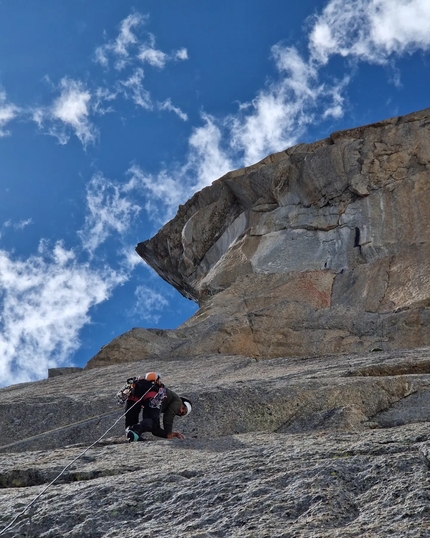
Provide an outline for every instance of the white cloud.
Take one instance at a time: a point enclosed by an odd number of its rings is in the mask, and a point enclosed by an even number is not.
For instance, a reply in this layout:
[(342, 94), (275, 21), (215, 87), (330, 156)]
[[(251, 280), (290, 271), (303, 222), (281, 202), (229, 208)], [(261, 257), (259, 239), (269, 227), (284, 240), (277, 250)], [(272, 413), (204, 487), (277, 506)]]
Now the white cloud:
[(66, 250), (61, 243), (57, 243), (51, 253), (47, 244), (42, 242), (38, 254), (27, 259), (13, 259), (11, 255), (4, 251), (0, 251), (0, 293), (2, 298), (0, 314), (0, 386), (38, 379), (46, 377), (48, 368), (66, 364), (71, 354), (79, 348), (79, 331), (90, 319), (88, 313), (93, 306), (107, 299), (113, 288), (123, 281), (123, 277), (107, 268), (95, 270), (86, 265), (77, 263), (73, 252)]
[(10, 134), (7, 130), (4, 130), (4, 127), (17, 116), (19, 112), (19, 108), (12, 104), (7, 101), (6, 93), (0, 89), (0, 137), (6, 136)]
[(137, 105), (150, 111), (153, 107), (150, 96), (150, 93), (144, 89), (142, 82), (144, 78), (144, 73), (141, 68), (137, 68), (134, 72), (128, 79), (124, 81), (120, 81), (122, 91), (127, 98), (131, 99)]
[(164, 68), (167, 62), (173, 60), (184, 60), (188, 59), (188, 54), (186, 49), (182, 48), (170, 54), (164, 52), (156, 48), (155, 43), (155, 38), (153, 34), (147, 32), (147, 41), (143, 43), (136, 31), (147, 22), (148, 16), (137, 13), (133, 13), (121, 22), (119, 34), (116, 39), (109, 41), (96, 49), (94, 57), (95, 62), (99, 63), (103, 68), (108, 68), (111, 56), (114, 61), (114, 65), (117, 70), (122, 70), (128, 66), (135, 66), (135, 62), (139, 61), (161, 69)]
[[(144, 86), (145, 73), (141, 66), (142, 62), (162, 70), (168, 61), (186, 60), (188, 57), (187, 49), (181, 48), (168, 55), (155, 47), (155, 36), (148, 34), (147, 42), (143, 43), (137, 30), (146, 23), (148, 17), (138, 13), (132, 13), (121, 22), (118, 37), (97, 48), (94, 55), (94, 61), (107, 69), (112, 59), (117, 70), (123, 70), (122, 79), (112, 82), (103, 87), (90, 88), (80, 80), (64, 77), (57, 87), (52, 83), (50, 77), (46, 76), (45, 80), (59, 95), (50, 106), (37, 106), (29, 107), (24, 111), (6, 101), (6, 93), (0, 90), (0, 137), (10, 134), (3, 128), (21, 112), (36, 123), (41, 131), (57, 138), (60, 144), (64, 145), (68, 143), (72, 134), (76, 135), (84, 147), (97, 141), (99, 132), (92, 118), (96, 115), (102, 115), (113, 112), (114, 108), (110, 103), (122, 96), (146, 110), (154, 110), (155, 107), (149, 91)], [(184, 121), (188, 119), (187, 115), (168, 98), (155, 106), (159, 109), (171, 111)]]
[(214, 119), (208, 115), (203, 115), (205, 125), (194, 129), (189, 141), (189, 151), (185, 165), (168, 170), (164, 169), (157, 174), (146, 173), (137, 165), (131, 166), (128, 171), (129, 181), (124, 189), (133, 190), (143, 196), (145, 200), (143, 206), (150, 220), (154, 221), (158, 226), (163, 224), (174, 216), (180, 204), (184, 203), (195, 191), (204, 187), (231, 169), (233, 165), (221, 147), (221, 131), (215, 124)]
[(141, 285), (136, 288), (135, 295), (137, 299), (133, 310), (130, 314), (134, 317), (137, 317), (151, 323), (157, 323), (163, 310), (169, 305), (169, 301), (160, 293), (146, 286)]
[(164, 68), (167, 58), (166, 54), (161, 51), (153, 49), (146, 48), (142, 48), (138, 55), (139, 61), (146, 62), (155, 67)]
[(384, 1), (374, 2), (374, 11), (371, 18), (371, 38), (375, 45), (384, 48), (387, 54), (394, 52), (401, 54), (410, 50), (416, 50), (418, 49), (429, 50), (430, 46), (430, 3), (426, 0), (405, 0), (389, 1)]
[(132, 165), (128, 171), (130, 177), (130, 181), (129, 185), (142, 193), (146, 200), (144, 207), (150, 219), (160, 224), (162, 224), (174, 215), (179, 204), (187, 200), (191, 190), (186, 186), (186, 178), (181, 169), (172, 174), (164, 170), (155, 175), (146, 173), (137, 165)]
[(40, 107), (36, 108), (31, 109), (31, 119), (37, 124), (40, 129), (43, 127), (43, 124), (47, 115), (47, 111), (44, 109)]
[[(93, 96), (81, 81), (76, 81), (66, 77), (60, 81), (58, 88), (60, 95), (56, 98), (51, 106), (45, 107), (35, 107), (30, 110), (31, 119), (36, 122), (41, 130), (45, 129), (46, 133), (57, 138), (60, 144), (67, 144), (70, 138), (70, 130), (74, 133), (81, 142), (84, 147), (91, 143), (95, 142), (98, 136), (98, 130), (89, 119), (92, 112), (92, 104)], [(108, 99), (108, 94), (100, 90), (96, 94), (95, 104), (96, 112), (99, 112), (100, 105), (102, 98)]]
[(95, 141), (97, 134), (96, 130), (89, 120), (91, 94), (84, 86), (81, 82), (66, 78), (63, 78), (60, 83), (61, 95), (54, 103), (50, 110), (51, 117), (55, 120), (59, 120), (66, 126), (72, 128), (77, 136), (84, 146)]
[(186, 113), (183, 112), (180, 108), (176, 107), (172, 104), (171, 100), (170, 98), (161, 103), (157, 103), (160, 110), (165, 110), (173, 112), (178, 115), (178, 117), (184, 121), (188, 121), (188, 117)]
[(137, 13), (132, 13), (121, 22), (118, 36), (113, 40), (97, 48), (95, 52), (94, 60), (105, 68), (109, 67), (109, 57), (112, 56), (114, 60), (114, 65), (117, 70), (121, 70), (127, 66), (133, 53), (129, 50), (139, 43), (139, 39), (134, 32), (140, 26), (146, 23), (148, 17)]
[[(279, 74), (278, 79), (268, 83), (251, 102), (241, 104), (237, 114), (217, 121), (223, 130), (224, 147), (230, 145), (230, 150), (223, 155), (235, 155), (236, 159), (241, 155), (241, 165), (248, 165), (256, 162), (270, 153), (284, 149), (297, 143), (309, 125), (328, 118), (339, 119), (344, 115), (345, 91), (351, 78), (347, 71), (342, 80), (329, 80), (324, 69), (333, 54), (356, 60), (382, 64), (387, 62), (393, 54), (400, 55), (418, 50), (430, 50), (430, 2), (426, 0), (331, 0), (319, 15), (314, 17), (309, 36), (309, 59), (302, 56), (295, 47), (289, 47), (279, 44), (272, 47), (272, 55)], [(399, 84), (399, 75), (397, 71), (393, 77), (394, 83)], [(192, 146), (195, 138), (194, 133), (189, 140)], [(221, 165), (218, 177), (223, 173)], [(208, 181), (212, 174), (206, 176)]]
[(16, 230), (21, 230), (33, 223), (33, 220), (30, 218), (28, 219), (16, 222), (9, 220), (5, 222), (4, 221), (3, 228), (12, 228)]
[(338, 94), (334, 89), (323, 85), (318, 81), (318, 73), (315, 68), (301, 57), (295, 48), (277, 45), (272, 48), (272, 56), (280, 75), (277, 81), (273, 82), (260, 92), (252, 102), (242, 106), (241, 111), (236, 116), (231, 118), (231, 146), (237, 151), (243, 152), (243, 164), (248, 165), (256, 162), (270, 153), (284, 149), (295, 144), (306, 128), (314, 119), (317, 105), (328, 99), (331, 105), (330, 95)]
[(341, 118), (344, 113), (345, 99), (344, 94), (349, 83), (352, 77), (347, 74), (345, 74), (342, 80), (335, 83), (331, 86), (324, 86), (324, 94), (326, 99), (321, 116), (324, 119), (330, 118), (337, 119)]
[(138, 40), (132, 30), (138, 27), (142, 24), (146, 22), (147, 17), (143, 16), (138, 13), (130, 14), (130, 15), (122, 21), (120, 27), (120, 32), (114, 43), (113, 49), (116, 54), (124, 56), (128, 55), (128, 49), (130, 45), (136, 44)]
[(102, 174), (95, 174), (87, 186), (87, 200), (88, 212), (83, 229), (79, 233), (84, 248), (91, 254), (106, 240), (111, 233), (123, 234), (128, 231), (130, 225), (133, 221), (134, 217), (138, 214), (141, 208), (126, 195), (131, 189), (129, 185), (122, 186), (114, 183), (104, 178)]
[(21, 221), (19, 221), (15, 226), (16, 228), (21, 230), (33, 223), (32, 217), (28, 219)]
[(186, 48), (182, 48), (169, 54), (155, 48), (155, 37), (150, 33), (148, 43), (141, 45), (137, 58), (142, 62), (148, 63), (154, 67), (157, 67), (163, 69), (168, 61), (183, 60), (188, 60), (188, 53)]
[(165, 67), (165, 65), (168, 60), (168, 55), (160, 50), (155, 49), (155, 37), (151, 34), (149, 34), (149, 43), (141, 45), (137, 58), (142, 62), (146, 62), (153, 66), (161, 69)]
[(430, 3), (426, 0), (331, 0), (316, 19), (310, 35), (310, 48), (313, 58), (324, 65), (332, 55), (339, 55), (373, 63), (381, 64), (386, 63), (390, 55), (395, 54), (400, 55), (418, 50), (430, 50)]
[(188, 58), (188, 52), (186, 48), (182, 48), (180, 49), (174, 53), (174, 58), (178, 60), (187, 60)]
[(190, 151), (187, 164), (184, 169), (189, 173), (190, 167), (195, 177), (194, 182), (192, 186), (193, 190), (198, 190), (211, 183), (229, 171), (233, 168), (233, 163), (228, 156), (226, 150), (222, 149), (221, 145), (222, 141), (222, 133), (219, 127), (217, 126), (213, 117), (207, 114), (203, 114), (204, 125), (195, 129), (189, 139)]
[(203, 115), (205, 125), (194, 129), (189, 141), (189, 150), (187, 161), (184, 166), (168, 170), (164, 169), (157, 174), (146, 173), (137, 165), (132, 165), (128, 171), (130, 179), (126, 187), (140, 193), (145, 199), (144, 207), (148, 217), (158, 225), (161, 225), (174, 216), (180, 204), (185, 202), (193, 193), (207, 185), (225, 173), (232, 169), (232, 164), (221, 146), (221, 131), (215, 124), (214, 119), (207, 115)]
[(131, 245), (132, 244), (125, 246), (120, 250), (119, 254), (121, 258), (121, 266), (128, 272), (132, 271), (138, 266), (143, 266), (147, 269), (149, 267), (143, 259), (139, 256), (135, 250), (135, 244)]
[[(113, 289), (127, 281), (134, 267), (143, 262), (134, 251), (134, 247), (123, 248), (117, 253), (120, 271), (115, 271), (110, 266), (101, 265), (100, 260), (94, 257), (95, 249), (112, 234), (119, 234), (122, 238), (129, 231), (129, 227), (141, 209), (134, 201), (136, 185), (131, 181), (121, 186), (106, 179), (100, 174), (96, 174), (87, 185), (87, 216), (83, 228), (79, 233), (83, 247), (91, 254), (89, 263), (80, 262), (83, 252), (77, 249), (67, 249), (60, 240), (51, 249), (49, 241), (40, 240), (37, 254), (24, 259), (14, 259), (13, 255), (0, 250), (0, 296), (2, 300), (0, 308), (0, 386), (39, 379), (46, 377), (48, 368), (67, 365), (70, 358), (80, 347), (79, 331), (91, 321), (90, 312), (94, 306), (108, 299)], [(30, 220), (15, 224), (9, 220), (2, 227), (21, 228), (30, 224)], [(153, 303), (147, 302), (147, 308), (141, 317), (151, 319), (149, 309)], [(164, 301), (153, 307), (158, 312)]]
[(107, 53), (106, 46), (100, 46), (96, 48), (94, 55), (94, 61), (99, 64), (103, 67), (107, 68), (109, 64), (108, 56)]
[[(119, 34), (116, 39), (109, 41), (95, 50), (94, 60), (107, 70), (111, 59), (113, 59), (115, 68), (120, 71), (124, 70), (123, 78), (117, 82), (116, 91), (111, 93), (115, 96), (119, 93), (130, 99), (137, 105), (147, 110), (153, 110), (154, 108), (149, 91), (144, 87), (144, 72), (141, 66), (142, 63), (163, 70), (169, 61), (188, 60), (188, 53), (184, 47), (171, 53), (167, 53), (157, 48), (154, 35), (146, 32), (146, 41), (138, 33), (138, 29), (147, 22), (148, 16), (137, 13), (133, 13), (121, 22)], [(187, 116), (178, 108), (173, 106), (170, 99), (166, 99), (164, 106), (166, 110), (170, 110), (176, 113), (182, 120)]]
[(97, 114), (102, 115), (113, 112), (115, 110), (110, 106), (105, 108), (103, 104), (104, 102), (108, 102), (112, 101), (116, 99), (118, 95), (118, 91), (112, 91), (107, 88), (97, 88), (92, 97), (94, 102), (92, 106), (93, 111)]

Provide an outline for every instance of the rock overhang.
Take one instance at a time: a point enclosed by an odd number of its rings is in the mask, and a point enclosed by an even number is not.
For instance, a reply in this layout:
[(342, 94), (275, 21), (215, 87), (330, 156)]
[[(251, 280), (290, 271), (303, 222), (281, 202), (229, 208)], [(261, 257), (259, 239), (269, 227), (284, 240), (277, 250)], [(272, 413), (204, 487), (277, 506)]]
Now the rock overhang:
[(231, 273), (233, 278), (223, 275), (224, 286), (233, 283), (236, 275), (278, 272), (332, 270), (337, 273), (376, 259), (393, 255), (410, 245), (429, 245), (429, 213), (423, 192), (429, 192), (429, 125), (430, 109), (407, 116), (335, 133), (328, 138), (312, 144), (302, 144), (270, 156), (255, 165), (231, 172), (196, 194), (180, 208), (175, 218), (164, 226), (153, 238), (138, 244), (136, 248), (139, 255), (184, 296), (199, 302), (225, 288), (217, 285), (211, 286), (211, 274), (216, 280), (220, 272)]
[[(258, 357), (342, 352), (430, 345), (430, 108), (401, 117), (334, 133), (330, 137), (311, 144), (301, 144), (270, 156), (253, 166), (230, 172), (193, 196), (153, 238), (138, 244), (136, 249), (143, 259), (186, 297), (198, 303), (201, 309), (181, 327), (181, 335), (199, 326), (210, 342), (204, 351), (238, 354), (243, 353)], [(177, 350), (193, 353), (192, 345), (184, 344)]]

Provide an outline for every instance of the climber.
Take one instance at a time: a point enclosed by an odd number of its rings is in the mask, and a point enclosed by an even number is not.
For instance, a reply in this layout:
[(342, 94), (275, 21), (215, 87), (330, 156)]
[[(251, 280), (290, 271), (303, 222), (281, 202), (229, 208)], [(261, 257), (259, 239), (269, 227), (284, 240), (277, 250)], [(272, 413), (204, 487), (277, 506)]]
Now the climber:
[[(149, 372), (142, 378), (132, 378), (128, 380), (131, 389), (126, 398), (126, 413), (125, 417), (126, 435), (129, 442), (138, 441), (143, 441), (141, 434), (145, 432), (150, 432), (156, 436), (169, 439), (175, 438), (182, 439), (186, 438), (183, 434), (177, 431), (173, 431), (173, 424), (175, 416), (187, 416), (191, 411), (191, 402), (187, 399), (179, 396), (173, 391), (165, 386), (161, 382), (159, 374), (153, 372)], [(163, 414), (163, 429), (160, 425), (160, 415)], [(142, 419), (139, 423), (139, 416), (142, 409)]]

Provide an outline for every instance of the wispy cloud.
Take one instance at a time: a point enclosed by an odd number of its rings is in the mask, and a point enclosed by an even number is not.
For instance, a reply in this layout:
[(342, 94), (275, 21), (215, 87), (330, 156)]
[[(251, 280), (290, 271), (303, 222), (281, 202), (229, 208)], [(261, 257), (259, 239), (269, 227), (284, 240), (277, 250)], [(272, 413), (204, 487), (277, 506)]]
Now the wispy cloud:
[(141, 45), (138, 53), (137, 57), (141, 62), (150, 64), (151, 66), (163, 69), (169, 59), (168, 55), (162, 51), (155, 48), (155, 38), (153, 34), (149, 34), (147, 43)]
[(130, 100), (146, 111), (157, 110), (173, 112), (184, 122), (189, 117), (168, 98), (161, 101), (153, 100), (144, 83), (145, 75), (142, 65), (163, 70), (169, 62), (183, 61), (188, 59), (187, 49), (181, 48), (167, 53), (157, 48), (154, 35), (148, 32), (142, 37), (140, 30), (148, 22), (148, 16), (138, 13), (132, 13), (120, 23), (118, 36), (97, 48), (94, 54), (94, 61), (108, 71), (112, 64), (117, 74), (115, 80), (105, 81), (105, 85), (95, 87), (90, 83), (64, 76), (57, 85), (53, 84), (48, 76), (44, 77), (57, 95), (51, 105), (19, 107), (7, 100), (5, 91), (0, 88), (0, 138), (11, 134), (6, 128), (9, 123), (16, 118), (26, 121), (30, 119), (37, 124), (41, 132), (55, 137), (61, 145), (66, 145), (74, 134), (85, 148), (99, 139), (99, 131), (96, 125), (96, 116), (114, 112), (113, 102), (121, 97)]
[[(271, 58), (277, 70), (277, 76), (267, 82), (250, 102), (240, 103), (236, 114), (215, 117), (207, 112), (202, 112), (202, 126), (193, 128), (188, 140), (189, 152), (183, 165), (161, 170), (158, 174), (149, 174), (135, 164), (129, 171), (147, 193), (145, 209), (150, 217), (160, 223), (172, 217), (179, 203), (183, 203), (194, 192), (204, 187), (233, 168), (255, 163), (267, 155), (298, 143), (309, 127), (331, 118), (338, 119), (344, 115), (347, 98), (347, 89), (354, 75), (354, 68), (350, 63), (367, 62), (381, 64), (392, 63), (395, 57), (417, 51), (430, 49), (430, 3), (426, 0), (331, 0), (321, 12), (308, 20), (307, 50), (303, 54), (294, 46), (278, 43), (271, 48)], [(346, 59), (345, 70), (341, 79), (330, 78), (329, 61), (336, 56)], [(163, 108), (175, 111), (168, 100)], [(396, 72), (392, 80), (399, 78)]]
[(30, 219), (27, 219), (16, 222), (9, 220), (5, 222), (4, 223), (2, 227), (5, 228), (12, 228), (16, 230), (21, 230), (33, 223), (33, 222), (32, 218), (28, 218)]
[(93, 112), (98, 115), (103, 115), (114, 112), (114, 109), (109, 103), (117, 99), (118, 95), (118, 90), (111, 90), (107, 88), (99, 87), (92, 93), (92, 98), (93, 102), (92, 107)]
[(309, 38), (309, 45), (313, 59), (325, 65), (331, 56), (338, 55), (372, 63), (385, 64), (393, 54), (401, 55), (419, 50), (430, 50), (430, 3), (426, 0), (332, 0), (315, 19)]
[[(31, 110), (32, 119), (38, 124), (39, 128), (43, 130), (48, 134), (56, 137), (61, 144), (66, 144), (70, 138), (70, 132), (74, 133), (85, 147), (89, 144), (95, 142), (98, 136), (98, 131), (94, 124), (90, 121), (90, 116), (92, 112), (92, 102), (93, 96), (91, 92), (81, 81), (75, 80), (66, 77), (61, 80), (58, 88), (60, 95), (54, 100), (53, 104), (47, 107), (38, 107)], [(107, 98), (106, 95), (99, 91), (96, 95), (95, 105), (99, 107), (102, 97)]]
[[(398, 56), (416, 51), (430, 49), (430, 3), (424, 0), (331, 0), (320, 14), (311, 18), (308, 39), (308, 55), (300, 54), (295, 47), (278, 44), (272, 48), (272, 56), (280, 77), (268, 84), (251, 103), (242, 104), (237, 115), (231, 118), (228, 135), (233, 149), (243, 152), (243, 164), (252, 164), (271, 152), (277, 151), (297, 143), (310, 124), (318, 123), (330, 117), (337, 119), (343, 116), (346, 99), (346, 92), (353, 75), (347, 63), (342, 80), (330, 80), (327, 75), (326, 67), (332, 57), (339, 56), (349, 60), (383, 64)], [(224, 121), (224, 125), (228, 126), (228, 121)]]
[[(52, 246), (47, 240), (41, 240), (37, 254), (25, 258), (19, 258), (12, 253), (0, 250), (0, 371), (0, 386), (47, 377), (47, 368), (68, 365), (72, 354), (80, 348), (79, 336), (81, 329), (91, 321), (91, 308), (107, 300), (114, 289), (128, 280), (134, 268), (143, 263), (129, 243), (130, 239), (127, 235), (142, 207), (134, 201), (141, 193), (140, 187), (132, 177), (122, 183), (109, 180), (99, 173), (93, 176), (87, 186), (86, 207), (87, 216), (82, 228), (78, 233), (83, 246), (67, 249), (61, 240)], [(142, 319), (155, 321), (169, 301), (156, 292), (148, 292), (135, 313)], [(109, 266), (95, 253), (102, 243), (116, 236), (120, 239), (117, 255), (111, 256)], [(14, 223), (8, 220), (1, 228), (21, 229), (31, 224), (31, 219)], [(111, 268), (117, 262), (119, 269)]]
[(19, 112), (19, 108), (13, 104), (7, 101), (6, 92), (0, 88), (0, 137), (6, 136), (10, 134), (9, 131), (5, 130), (6, 125), (11, 121), (17, 116)]
[(121, 90), (126, 97), (132, 100), (136, 105), (140, 106), (145, 109), (150, 110), (153, 108), (152, 99), (151, 101), (150, 93), (145, 89), (143, 85), (144, 73), (143, 69), (137, 68), (129, 77), (128, 79), (119, 82)]
[[(118, 36), (96, 49), (93, 60), (107, 70), (113, 65), (116, 70), (122, 73), (122, 78), (117, 81), (116, 91), (132, 101), (137, 105), (147, 110), (154, 110), (154, 105), (150, 93), (144, 85), (145, 74), (142, 65), (147, 65), (153, 68), (164, 69), (168, 62), (183, 61), (188, 59), (187, 49), (181, 48), (168, 53), (157, 48), (155, 36), (148, 32), (142, 35), (141, 28), (147, 24), (149, 17), (138, 13), (133, 13), (121, 22)], [(173, 111), (183, 120), (186, 115), (168, 99), (159, 109)]]
[(238, 115), (232, 118), (230, 135), (232, 148), (243, 153), (243, 164), (248, 165), (254, 163), (269, 153), (283, 149), (294, 144), (303, 133), (305, 129), (314, 119), (316, 106), (327, 94), (327, 88), (318, 81), (318, 74), (314, 67), (308, 63), (300, 56), (295, 48), (277, 45), (272, 48), (272, 56), (280, 76), (278, 80), (270, 83), (265, 89), (261, 90), (253, 101), (242, 106)]
[(120, 71), (130, 65), (135, 66), (137, 61), (162, 69), (168, 61), (188, 60), (188, 56), (187, 49), (183, 48), (167, 53), (157, 48), (155, 36), (152, 33), (148, 32), (143, 36), (139, 34), (139, 29), (148, 23), (149, 16), (134, 12), (121, 22), (118, 36), (115, 39), (109, 40), (103, 45), (98, 47), (95, 52), (94, 60), (105, 68), (109, 68), (111, 61), (113, 62), (114, 68)]
[(123, 281), (123, 277), (108, 268), (98, 269), (77, 262), (73, 251), (65, 249), (62, 243), (57, 243), (52, 249), (43, 241), (37, 254), (26, 259), (17, 259), (5, 251), (0, 251), (0, 292), (2, 299), (0, 310), (0, 386), (43, 378), (46, 374), (49, 367), (67, 364), (70, 355), (79, 348), (79, 330), (90, 321), (88, 312), (94, 306), (107, 299), (113, 288)]
[(161, 225), (174, 216), (179, 205), (183, 203), (194, 193), (233, 168), (233, 163), (222, 148), (222, 138), (220, 129), (216, 126), (212, 117), (208, 115), (203, 115), (204, 125), (194, 129), (189, 140), (189, 153), (185, 164), (174, 168), (164, 169), (155, 174), (147, 173), (137, 164), (132, 165), (128, 170), (129, 180), (128, 187), (140, 192), (144, 199), (143, 205), (148, 217), (157, 226)]
[(158, 108), (161, 110), (165, 110), (173, 112), (184, 121), (188, 121), (188, 115), (181, 110), (180, 108), (173, 105), (170, 98), (161, 103), (158, 103)]
[(229, 156), (229, 152), (222, 147), (222, 133), (220, 129), (217, 125), (214, 118), (208, 114), (202, 114), (203, 125), (194, 129), (189, 141), (189, 145), (190, 149), (188, 157), (188, 161), (184, 169), (188, 175), (192, 174), (196, 177), (191, 185), (193, 189), (200, 189), (207, 185), (233, 168), (233, 161)]
[(83, 229), (79, 233), (84, 249), (93, 255), (96, 250), (112, 233), (123, 234), (127, 232), (134, 219), (141, 209), (132, 199), (127, 193), (130, 193), (131, 189), (130, 185), (125, 185), (117, 184), (105, 178), (102, 174), (98, 173), (93, 176), (87, 186), (87, 204), (88, 210)]
[[(114, 289), (128, 280), (135, 266), (142, 263), (131, 244), (126, 250), (123, 238), (128, 242), (127, 235), (141, 208), (134, 202), (140, 191), (133, 178), (123, 183), (111, 181), (99, 173), (93, 176), (87, 186), (86, 207), (87, 215), (82, 229), (78, 234), (82, 242), (82, 248), (67, 249), (61, 240), (51, 247), (49, 241), (41, 240), (37, 254), (24, 259), (0, 249), (0, 295), (2, 299), (0, 310), (0, 386), (43, 378), (50, 367), (67, 365), (73, 353), (80, 347), (79, 334), (81, 329), (91, 321), (91, 308), (107, 300)], [(103, 242), (115, 235), (120, 237), (122, 246), (114, 257), (120, 268), (116, 270), (105, 264), (94, 254)], [(155, 292), (146, 296), (136, 312), (142, 319), (153, 320), (168, 301), (161, 296), (155, 297)], [(22, 229), (32, 223), (31, 219), (15, 223), (8, 221), (3, 224), (2, 228)], [(89, 253), (89, 262), (83, 262), (85, 252)], [(145, 303), (146, 309), (140, 310)], [(156, 313), (152, 316), (151, 309)]]
[(95, 61), (101, 64), (103, 67), (108, 68), (110, 60), (113, 57), (115, 69), (120, 70), (128, 65), (132, 47), (138, 44), (139, 40), (134, 31), (146, 23), (148, 17), (138, 13), (132, 13), (121, 22), (118, 36), (114, 39), (97, 48), (95, 52)]
[(3, 223), (0, 228), (0, 238), (3, 237), (4, 233), (5, 230), (10, 229), (16, 230), (18, 231), (22, 230), (33, 223), (33, 221), (30, 217), (30, 219), (23, 220), (21, 221), (15, 222), (11, 220), (8, 220)]
[(157, 291), (147, 286), (141, 285), (136, 288), (135, 293), (136, 300), (134, 308), (130, 314), (135, 319), (140, 319), (152, 323), (158, 323), (162, 313), (169, 305), (169, 300)]
[(120, 265), (124, 270), (125, 272), (130, 273), (138, 266), (144, 267), (149, 270), (150, 270), (149, 266), (146, 263), (136, 252), (135, 249), (136, 243), (123, 245), (123, 246), (119, 251), (120, 261)]
[(130, 178), (130, 184), (133, 188), (142, 193), (144, 199), (143, 206), (150, 220), (154, 221), (158, 225), (165, 222), (166, 219), (174, 215), (179, 204), (186, 200), (189, 190), (186, 185), (186, 180), (183, 172), (179, 169), (171, 173), (164, 169), (157, 174), (145, 173), (138, 165), (132, 165), (128, 171)]
[(91, 94), (84, 86), (81, 82), (66, 78), (63, 78), (60, 83), (61, 93), (60, 97), (55, 101), (50, 111), (53, 119), (61, 122), (67, 127), (71, 127), (84, 146), (91, 142), (95, 141), (97, 134), (96, 130), (89, 120), (91, 96)]
[(188, 58), (188, 52), (186, 48), (182, 48), (178, 50), (173, 54), (173, 59), (180, 60), (187, 60)]

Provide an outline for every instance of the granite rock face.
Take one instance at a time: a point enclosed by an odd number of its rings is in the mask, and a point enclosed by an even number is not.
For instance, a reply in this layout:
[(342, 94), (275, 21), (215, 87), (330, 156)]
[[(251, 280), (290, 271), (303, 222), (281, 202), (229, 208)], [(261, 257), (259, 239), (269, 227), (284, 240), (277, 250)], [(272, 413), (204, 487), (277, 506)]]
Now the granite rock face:
[(410, 115), (333, 134), (327, 139), (308, 145), (302, 144), (270, 156), (255, 165), (229, 173), (193, 196), (153, 238), (138, 244), (137, 253), (183, 295), (199, 303), (199, 311), (176, 331), (151, 331), (136, 329), (117, 338), (90, 361), (88, 367), (113, 363), (119, 355), (126, 361), (151, 355), (177, 357), (210, 353), (245, 355), (261, 358), (363, 351), (374, 349), (386, 350), (430, 345), (430, 108)]
[[(359, 354), (267, 359), (263, 361), (244, 356), (205, 356), (197, 359), (161, 361), (152, 359), (85, 370), (0, 390), (0, 530), (6, 538), (109, 537), (187, 537), (280, 538), (407, 537), (422, 538), (430, 535), (430, 348)], [(122, 409), (116, 405), (115, 394), (129, 375), (139, 375), (150, 370), (159, 370), (166, 384), (194, 402), (191, 416), (175, 419), (175, 428), (186, 434), (186, 440), (165, 440), (146, 435), (145, 443), (125, 443)]]
[[(395, 311), (429, 299), (430, 278), (427, 265), (430, 237), (429, 180), (430, 146), (430, 108), (421, 112), (371, 125), (333, 134), (328, 138), (313, 144), (297, 146), (272, 156), (253, 166), (230, 173), (195, 195), (155, 237), (137, 246), (138, 253), (183, 295), (201, 303), (232, 286), (239, 277), (247, 275), (289, 274), (326, 271), (355, 287), (348, 298), (348, 305), (364, 307), (371, 312)], [(363, 265), (367, 266), (372, 275), (384, 272), (385, 286), (364, 289), (362, 281)], [(407, 289), (399, 290), (399, 275), (407, 267), (411, 267), (407, 279), (410, 283)], [(362, 272), (354, 279), (355, 271), (359, 268)], [(363, 291), (369, 300), (363, 304)]]

